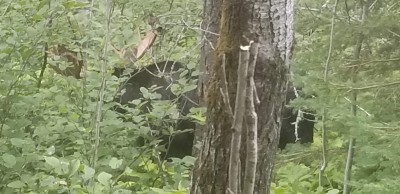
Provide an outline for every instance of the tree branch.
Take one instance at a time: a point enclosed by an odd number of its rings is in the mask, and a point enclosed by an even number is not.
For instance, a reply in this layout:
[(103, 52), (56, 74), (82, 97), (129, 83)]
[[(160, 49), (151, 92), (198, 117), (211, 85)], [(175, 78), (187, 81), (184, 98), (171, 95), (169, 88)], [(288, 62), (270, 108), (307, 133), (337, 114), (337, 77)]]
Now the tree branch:
[(247, 94), (245, 102), (246, 110), (246, 118), (245, 116), (246, 124), (246, 129), (247, 135), (246, 144), (246, 160), (245, 167), (243, 193), (254, 193), (255, 182), (257, 162), (258, 153), (257, 136), (258, 138), (257, 128), (258, 124), (257, 122), (258, 116), (255, 109), (255, 100), (258, 98), (255, 98), (256, 92), (255, 88), (254, 75), (255, 67), (257, 59), (258, 53), (258, 47), (259, 47), (258, 43), (254, 43), (251, 45), (250, 52), (251, 56), (247, 76), (247, 85), (246, 92)]
[(234, 193), (238, 193), (239, 189), (238, 188), (240, 167), (239, 165), (240, 159), (240, 155), (241, 137), (243, 124), (244, 114), (246, 108), (245, 104), (246, 90), (247, 85), (246, 80), (248, 70), (249, 56), (249, 46), (240, 46), (239, 61), (239, 65), (237, 73), (238, 73), (238, 80), (235, 105), (233, 121), (232, 130), (231, 147), (230, 152), (229, 175), (229, 186), (230, 190)]

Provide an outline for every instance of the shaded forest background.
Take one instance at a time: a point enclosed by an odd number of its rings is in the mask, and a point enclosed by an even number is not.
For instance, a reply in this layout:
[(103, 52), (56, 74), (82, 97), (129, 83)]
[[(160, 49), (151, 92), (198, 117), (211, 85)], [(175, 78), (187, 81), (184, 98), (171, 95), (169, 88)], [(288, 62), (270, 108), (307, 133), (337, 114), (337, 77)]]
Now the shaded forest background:
[[(146, 118), (159, 116), (156, 111), (146, 115), (139, 114), (133, 110), (129, 117), (133, 119), (135, 124), (123, 122), (117, 113), (109, 110), (120, 81), (111, 75), (113, 67), (127, 67), (109, 48), (106, 80), (105, 101), (99, 137), (94, 134), (96, 101), (101, 84), (101, 66), (106, 34), (110, 35), (112, 44), (119, 48), (133, 48), (152, 27), (149, 23), (149, 18), (156, 18), (163, 30), (152, 47), (144, 57), (134, 64), (136, 68), (155, 61), (172, 60), (184, 62), (190, 68), (197, 67), (201, 43), (206, 40), (200, 36), (201, 30), (207, 28), (201, 25), (202, 2), (191, 0), (159, 1), (155, 0), (139, 1), (114, 0), (109, 33), (105, 29), (107, 20), (105, 3), (94, 1), (92, 15), (85, 11), (90, 5), (72, 0), (36, 1), (0, 1), (0, 104), (0, 193), (188, 193), (189, 177), (194, 158), (175, 159), (171, 162), (162, 163), (149, 159), (156, 154), (153, 148), (158, 139), (146, 135), (149, 130)], [(398, 193), (400, 151), (399, 136), (398, 86), (400, 82), (400, 72), (398, 66), (400, 54), (397, 48), (400, 38), (399, 13), (400, 3), (395, 0), (375, 1), (367, 0), (338, 2), (331, 0), (296, 0), (295, 11), (296, 42), (293, 60), (293, 82), (306, 93), (317, 97), (295, 100), (291, 105), (298, 108), (309, 108), (317, 111), (316, 139), (311, 146), (294, 144), (279, 153), (276, 163), (272, 193), (342, 193), (349, 138), (356, 138), (351, 181), (352, 193)], [(60, 43), (79, 53), (79, 57), (85, 61), (85, 80), (61, 76), (48, 67), (41, 77), (44, 62), (66, 68), (68, 62), (62, 57), (44, 51)], [(322, 160), (321, 137), (323, 127), (327, 136), (326, 157), (328, 164), (323, 176), (319, 178)], [(134, 140), (138, 135), (150, 140), (148, 145), (137, 147)], [(204, 118), (200, 111), (194, 111), (191, 116), (201, 122)], [(162, 102), (160, 109), (173, 106), (173, 102)], [(156, 95), (150, 87), (149, 95)]]

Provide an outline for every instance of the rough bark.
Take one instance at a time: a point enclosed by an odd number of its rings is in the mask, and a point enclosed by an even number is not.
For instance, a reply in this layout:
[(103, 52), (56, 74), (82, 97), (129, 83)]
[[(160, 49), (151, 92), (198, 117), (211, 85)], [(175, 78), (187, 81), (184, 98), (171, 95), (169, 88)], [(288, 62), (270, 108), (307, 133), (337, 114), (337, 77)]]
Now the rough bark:
[[(258, 116), (257, 124), (258, 134), (258, 154), (254, 193), (269, 193), (269, 189), (275, 156), (279, 139), (279, 134), (281, 119), (281, 110), (285, 101), (286, 91), (293, 39), (293, 0), (252, 0), (205, 0), (205, 19), (202, 26), (206, 38), (202, 52), (202, 61), (204, 76), (200, 85), (203, 105), (207, 106), (207, 124), (197, 135), (200, 142), (200, 149), (193, 173), (191, 193), (213, 194), (218, 193), (227, 193), (230, 150), (229, 150), (232, 133), (232, 120), (229, 116), (228, 109), (224, 104), (223, 95), (221, 91), (225, 81), (222, 75), (225, 73), (227, 82), (230, 107), (234, 107), (236, 94), (238, 59), (240, 40), (249, 39), (258, 42), (260, 46), (254, 75), (256, 90), (261, 104), (255, 109)], [(225, 57), (225, 69), (221, 68), (223, 54)], [(246, 161), (239, 161), (243, 164)], [(247, 145), (242, 142), (242, 146)], [(219, 37), (214, 34), (218, 33)]]

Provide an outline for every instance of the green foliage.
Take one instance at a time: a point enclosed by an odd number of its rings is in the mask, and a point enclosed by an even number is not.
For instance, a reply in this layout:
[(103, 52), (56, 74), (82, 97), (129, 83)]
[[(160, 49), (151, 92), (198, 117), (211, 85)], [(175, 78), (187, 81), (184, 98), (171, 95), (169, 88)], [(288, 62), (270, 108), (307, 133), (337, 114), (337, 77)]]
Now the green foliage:
[[(331, 55), (327, 82), (324, 82), (324, 69), (328, 55), (332, 12), (335, 1), (315, 1), (307, 0), (296, 3), (296, 45), (293, 66), (296, 85), (302, 86), (304, 93), (315, 94), (316, 98), (296, 100), (292, 106), (299, 107), (305, 106), (317, 110), (319, 123), (316, 127), (319, 133), (321, 129), (322, 109), (326, 108), (327, 112), (325, 124), (328, 132), (328, 167), (325, 172), (323, 188), (318, 185), (318, 173), (321, 161), (320, 139), (316, 139), (311, 148), (303, 149), (293, 146), (289, 151), (281, 153), (273, 191), (277, 193), (342, 193), (342, 189), (347, 149), (347, 140), (351, 137), (356, 137), (355, 155), (351, 179), (352, 193), (398, 193), (398, 167), (400, 145), (398, 140), (399, 132), (399, 107), (397, 102), (399, 70), (398, 64), (400, 53), (397, 47), (399, 41), (398, 12), (400, 8), (397, 1), (391, 0), (379, 1), (339, 1), (333, 35), (333, 49)], [(357, 88), (357, 114), (353, 115), (350, 100), (353, 92), (353, 88)], [(362, 11), (360, 2), (366, 2), (369, 11), (363, 25), (360, 19)], [(363, 39), (359, 59), (355, 57), (355, 49), (360, 37)], [(296, 161), (296, 163), (286, 163), (286, 161)], [(307, 157), (298, 157), (303, 155)]]
[[(144, 97), (132, 103), (141, 106), (150, 99), (155, 100), (152, 111), (146, 115), (131, 107), (127, 115), (120, 115), (111, 110), (116, 104), (112, 102), (121, 81), (110, 75), (113, 67), (126, 65), (110, 49), (108, 54), (107, 83), (103, 105), (99, 146), (95, 147), (97, 138), (94, 132), (96, 108), (101, 79), (99, 72), (102, 61), (101, 54), (105, 43), (105, 16), (106, 8), (103, 2), (95, 2), (92, 17), (85, 11), (90, 5), (84, 1), (66, 0), (55, 0), (39, 1), (8, 0), (0, 2), (0, 175), (0, 193), (187, 193), (190, 170), (194, 162), (190, 157), (169, 162), (163, 162), (155, 159), (161, 146), (157, 147), (158, 138), (149, 134), (150, 130), (148, 126), (158, 122), (169, 133), (174, 133), (171, 125), (177, 118), (176, 104), (172, 101), (161, 101), (154, 87), (141, 89)], [(151, 28), (147, 23), (147, 18), (151, 15), (157, 16), (164, 31), (155, 42), (151, 53), (135, 65), (140, 66), (145, 64), (156, 55), (159, 61), (167, 59), (185, 62), (192, 68), (196, 67), (199, 47), (197, 41), (198, 32), (191, 28), (199, 23), (200, 3), (193, 1), (173, 1), (170, 6), (164, 2), (154, 1), (143, 2), (119, 0), (115, 2), (112, 17), (110, 34), (112, 43), (118, 48), (127, 47), (132, 48)], [(78, 58), (84, 60), (87, 69), (85, 79), (78, 80), (74, 78), (61, 76), (49, 68), (41, 75), (46, 45), (50, 49), (59, 43), (78, 53)], [(62, 56), (58, 56), (49, 52), (47, 63), (65, 69), (70, 63)], [(194, 80), (188, 83), (183, 80), (173, 87), (177, 94), (194, 89)], [(149, 144), (140, 147), (137, 143), (138, 137), (148, 138)], [(198, 112), (192, 112), (199, 120), (204, 119)], [(169, 120), (163, 118), (162, 114), (169, 114)], [(123, 118), (128, 118), (130, 122), (124, 122)]]

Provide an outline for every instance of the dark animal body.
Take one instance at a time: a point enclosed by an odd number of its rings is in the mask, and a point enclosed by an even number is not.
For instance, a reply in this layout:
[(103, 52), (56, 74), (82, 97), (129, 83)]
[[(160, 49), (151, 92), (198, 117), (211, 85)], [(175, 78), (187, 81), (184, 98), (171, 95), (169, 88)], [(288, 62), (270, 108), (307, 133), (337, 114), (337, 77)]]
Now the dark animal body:
[[(157, 92), (161, 94), (161, 100), (168, 100), (177, 99), (177, 105), (180, 112), (183, 117), (189, 113), (190, 108), (197, 106), (198, 98), (196, 90), (192, 90), (177, 98), (172, 92), (170, 87), (172, 83), (176, 83), (179, 78), (180, 70), (185, 69), (185, 67), (182, 63), (173, 61), (165, 61), (154, 64), (151, 64), (142, 69), (127, 73), (125, 68), (115, 68), (113, 75), (120, 77), (128, 77), (121, 85), (119, 91), (125, 90), (125, 92), (115, 98), (115, 101), (123, 105), (127, 105), (130, 101), (138, 99), (142, 97), (140, 89), (141, 87), (148, 88), (155, 85), (161, 87)], [(182, 158), (192, 154), (194, 136), (194, 132), (187, 132), (183, 133), (180, 133), (172, 137), (162, 136), (162, 144), (165, 144), (168, 149), (167, 152), (162, 154), (165, 158), (174, 157)], [(296, 122), (297, 112), (293, 112), (293, 108), (285, 107), (282, 112), (282, 125), (279, 144), (279, 148), (283, 149), (289, 143), (295, 143), (296, 139), (295, 134), (295, 127), (293, 123)], [(307, 112), (303, 113), (304, 118), (299, 122), (298, 135), (301, 143), (308, 143), (313, 142), (314, 115)], [(177, 121), (176, 130), (195, 129), (195, 123), (187, 118), (183, 118)], [(289, 89), (287, 96), (287, 105), (292, 100), (296, 98), (294, 91)], [(125, 113), (125, 110), (118, 108), (117, 111), (121, 113)], [(146, 106), (144, 111), (150, 107)], [(159, 72), (163, 72), (161, 76)]]
[[(286, 106), (293, 100), (296, 99), (295, 88), (291, 86), (288, 89), (286, 97), (286, 105), (282, 111), (282, 123), (279, 144), (278, 146), (281, 150), (285, 148), (287, 144), (292, 143), (296, 143), (295, 125), (297, 118), (298, 114), (298, 110), (294, 112), (294, 108)], [(313, 139), (314, 129), (315, 120), (314, 111), (308, 110), (302, 110), (302, 116), (298, 123), (298, 141), (303, 144), (304, 143), (313, 143)]]
[[(178, 120), (175, 126), (175, 130), (181, 131), (183, 130), (195, 128), (195, 123), (185, 117), (189, 112), (191, 108), (197, 106), (197, 95), (195, 90), (189, 91), (178, 97), (171, 92), (171, 85), (175, 83), (179, 80), (181, 71), (186, 68), (182, 63), (173, 61), (164, 61), (149, 65), (141, 69), (129, 72), (124, 68), (115, 68), (113, 75), (121, 78), (125, 77), (126, 78), (121, 85), (119, 89), (122, 94), (115, 98), (115, 101), (122, 105), (126, 105), (133, 100), (139, 99), (143, 97), (142, 92), (140, 91), (140, 87), (149, 88), (153, 86), (161, 87), (155, 91), (161, 95), (160, 100), (177, 100), (177, 108), (183, 118)], [(183, 133), (179, 133), (171, 137), (172, 136), (163, 135), (161, 144), (166, 145), (167, 151), (161, 154), (161, 158), (166, 158), (175, 157), (182, 158), (185, 156), (191, 155), (192, 151), (194, 136), (194, 132), (185, 132)], [(149, 103), (141, 107), (143, 113), (151, 109), (151, 104)], [(121, 113), (127, 112), (121, 108), (117, 108), (117, 111)], [(162, 126), (153, 126), (153, 128), (158, 128), (160, 131)]]

